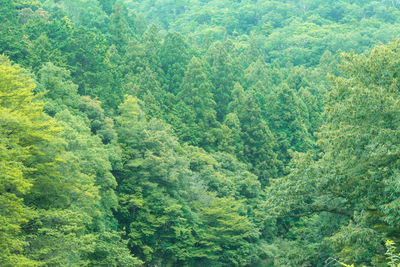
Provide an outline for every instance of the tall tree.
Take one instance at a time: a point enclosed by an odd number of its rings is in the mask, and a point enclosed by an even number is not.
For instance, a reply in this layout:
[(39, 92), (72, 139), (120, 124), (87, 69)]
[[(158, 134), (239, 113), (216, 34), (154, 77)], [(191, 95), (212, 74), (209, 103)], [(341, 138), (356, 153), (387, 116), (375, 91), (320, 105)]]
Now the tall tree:
[(0, 264), (6, 266), (36, 265), (34, 261), (30, 261), (23, 255), (24, 241), (25, 237), (21, 233), (21, 226), (36, 214), (26, 206), (23, 200), (37, 178), (37, 173), (41, 171), (42, 166), (55, 164), (55, 159), (40, 156), (46, 153), (49, 143), (56, 139), (55, 135), (60, 132), (60, 128), (54, 120), (43, 112), (44, 103), (40, 100), (40, 95), (34, 96), (33, 91), (36, 86), (29, 74), (23, 69), (16, 65), (12, 65), (6, 57), (0, 55), (0, 151), (1, 155), (0, 164), (0, 203), (2, 207), (0, 213), (1, 226), (0, 237)]
[(135, 98), (128, 96), (119, 108), (120, 114), (117, 118), (117, 127), (120, 143), (123, 148), (123, 169), (116, 173), (119, 184), (118, 189), (120, 208), (117, 215), (121, 227), (125, 228), (131, 250), (147, 262), (166, 264), (186, 265), (189, 257), (189, 252), (195, 243), (192, 231), (194, 217), (191, 213), (190, 209), (182, 200), (180, 190), (186, 191), (183, 186), (190, 173), (186, 161), (178, 155), (179, 145), (170, 128), (161, 121), (154, 119), (146, 121), (145, 115), (140, 107), (141, 103)]
[(240, 122), (240, 135), (242, 143), (242, 150), (238, 150), (238, 155), (239, 159), (252, 164), (252, 170), (259, 178), (261, 183), (264, 185), (268, 184), (269, 179), (277, 176), (282, 169), (282, 163), (277, 158), (276, 150), (277, 146), (276, 141), (267, 124), (262, 118), (260, 109), (257, 104), (253, 91), (249, 91), (245, 92), (243, 88), (240, 84), (236, 83), (233, 92), (233, 100), (229, 106), (230, 111), (236, 115)]
[(131, 38), (133, 38), (133, 32), (128, 22), (128, 11), (125, 5), (121, 1), (117, 1), (114, 6), (112, 10), (112, 14), (110, 16), (111, 21), (109, 27), (109, 32), (111, 35), (111, 40), (114, 45), (118, 48), (119, 53), (123, 54), (126, 46)]
[[(282, 215), (306, 218), (320, 214), (332, 214), (331, 221), (336, 227), (324, 236), (330, 245), (344, 262), (351, 263), (378, 265), (383, 263), (384, 240), (389, 238), (397, 241), (399, 225), (397, 219), (399, 215), (398, 200), (400, 192), (397, 186), (399, 144), (399, 116), (400, 108), (398, 99), (399, 75), (398, 65), (400, 61), (399, 49), (400, 41), (396, 40), (386, 46), (375, 47), (368, 55), (345, 54), (342, 63), (343, 77), (331, 77), (332, 87), (327, 97), (324, 115), (326, 120), (318, 134), (318, 143), (323, 152), (315, 161), (310, 154), (299, 154), (294, 161), (296, 167), (289, 176), (275, 181), (269, 191), (269, 204)], [(279, 200), (279, 207), (272, 202)]]
[(207, 61), (210, 66), (210, 78), (214, 85), (213, 90), (214, 99), (216, 103), (217, 117), (218, 121), (222, 121), (224, 117), (227, 113), (228, 105), (232, 99), (231, 93), (233, 89), (233, 85), (238, 78), (235, 72), (234, 61), (228, 53), (224, 46), (221, 42), (215, 42), (208, 50), (206, 56)]
[[(29, 222), (29, 227), (24, 228), (28, 235), (27, 255), (32, 258), (49, 264), (62, 265), (85, 265), (94, 266), (104, 263), (110, 266), (116, 266), (120, 264), (133, 265), (140, 263), (130, 253), (126, 245), (121, 239), (121, 234), (116, 231), (117, 226), (112, 212), (116, 210), (118, 202), (114, 190), (116, 186), (115, 178), (111, 173), (114, 159), (119, 157), (115, 141), (115, 134), (98, 102), (86, 97), (81, 98), (76, 91), (78, 87), (71, 82), (69, 74), (66, 70), (47, 63), (39, 72), (40, 84), (39, 91), (47, 90), (46, 100), (47, 104), (45, 110), (55, 117), (63, 129), (59, 135), (62, 141), (48, 146), (45, 154), (40, 156), (44, 159), (58, 158), (57, 164), (42, 165), (37, 171), (35, 182), (30, 193), (26, 196), (25, 201), (40, 213)], [(103, 247), (108, 240), (108, 249)]]
[(106, 14), (110, 15), (112, 12), (113, 7), (116, 2), (116, 0), (98, 0), (102, 7), (102, 8)]
[(189, 46), (185, 41), (182, 35), (178, 33), (168, 33), (164, 39), (160, 49), (159, 55), (164, 73), (165, 73), (168, 84), (169, 90), (175, 94), (178, 93), (183, 79), (186, 68), (190, 60)]
[(299, 97), (294, 89), (290, 89), (286, 84), (282, 84), (279, 88), (272, 93), (267, 99), (266, 110), (266, 116), (271, 130), (276, 137), (279, 145), (279, 151), (283, 160), (287, 163), (290, 159), (290, 150), (301, 152), (305, 152), (313, 148), (313, 138), (309, 131), (310, 127), (308, 110), (305, 104)]
[(213, 90), (213, 86), (209, 78), (209, 74), (204, 61), (197, 58), (193, 57), (188, 66), (180, 88), (180, 91), (177, 96), (178, 101), (179, 101), (175, 109), (175, 116), (179, 119), (175, 121), (171, 120), (172, 125), (174, 125), (178, 135), (182, 141), (195, 145), (199, 145), (207, 149), (212, 149), (210, 145), (214, 143), (212, 132), (212, 128), (218, 128), (219, 124), (216, 119), (215, 103), (212, 92)]
[(9, 56), (13, 60), (17, 61), (25, 59), (27, 46), (26, 39), (24, 38), (22, 30), (18, 22), (18, 12), (16, 8), (15, 2), (11, 0), (3, 0), (0, 9), (0, 23), (2, 26), (0, 29), (0, 53)]

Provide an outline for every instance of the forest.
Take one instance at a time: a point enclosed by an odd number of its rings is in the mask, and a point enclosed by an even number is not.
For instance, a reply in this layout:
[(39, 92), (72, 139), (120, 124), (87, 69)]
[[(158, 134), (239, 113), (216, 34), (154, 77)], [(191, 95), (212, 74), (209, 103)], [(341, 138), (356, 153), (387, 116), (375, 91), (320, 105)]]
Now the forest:
[(198, 267), (339, 266), (400, 266), (400, 0), (51, 0), (0, 0), (0, 267), (33, 266)]

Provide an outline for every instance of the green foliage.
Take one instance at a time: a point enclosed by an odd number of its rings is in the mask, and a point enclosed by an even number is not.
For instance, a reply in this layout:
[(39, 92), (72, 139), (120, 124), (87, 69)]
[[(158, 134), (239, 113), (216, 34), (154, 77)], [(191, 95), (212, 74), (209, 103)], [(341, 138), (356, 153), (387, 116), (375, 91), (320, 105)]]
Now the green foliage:
[(206, 258), (216, 263), (216, 266), (233, 265), (233, 266), (248, 265), (252, 263), (252, 257), (254, 257), (254, 252), (257, 248), (257, 244), (252, 244), (248, 241), (258, 239), (259, 233), (245, 216), (240, 215), (241, 204), (235, 201), (231, 198), (216, 198), (203, 208), (202, 220), (205, 227), (199, 233), (200, 242), (196, 251), (199, 257)]
[(174, 111), (176, 116), (171, 119), (171, 124), (173, 125), (177, 132), (178, 137), (183, 141), (193, 145), (197, 145), (209, 149), (214, 142), (212, 132), (212, 128), (218, 128), (219, 124), (216, 119), (216, 113), (215, 108), (216, 104), (212, 97), (213, 85), (209, 77), (209, 74), (206, 68), (205, 62), (195, 57), (194, 56), (188, 65), (184, 75), (180, 90), (177, 96), (178, 103), (177, 104)]
[(37, 177), (37, 173), (41, 171), (43, 165), (50, 165), (55, 163), (55, 159), (47, 159), (41, 156), (46, 151), (48, 144), (55, 140), (54, 136), (61, 130), (57, 123), (43, 112), (44, 103), (38, 97), (33, 95), (33, 91), (36, 85), (28, 73), (17, 65), (13, 65), (6, 57), (0, 56), (0, 63), (0, 110), (0, 121), (1, 135), (0, 152), (2, 156), (0, 163), (0, 202), (2, 207), (0, 215), (1, 224), (0, 239), (1, 250), (0, 257), (0, 263), (5, 266), (26, 265), (35, 265), (35, 261), (30, 261), (22, 254), (25, 238), (21, 233), (21, 228), (35, 213), (23, 203), (24, 197), (30, 190)]
[(208, 49), (206, 56), (208, 62), (210, 66), (211, 80), (214, 86), (212, 91), (217, 107), (217, 117), (220, 122), (228, 112), (228, 105), (232, 100), (231, 92), (233, 89), (234, 82), (238, 80), (239, 77), (234, 77), (237, 75), (233, 60), (225, 48), (223, 44), (216, 42)]
[(266, 116), (268, 120), (270, 128), (276, 137), (279, 145), (279, 151), (283, 154), (282, 157), (287, 163), (290, 158), (290, 151), (305, 152), (312, 149), (314, 145), (314, 141), (309, 129), (310, 127), (308, 110), (307, 107), (294, 89), (290, 89), (286, 84), (281, 84), (283, 85), (271, 94), (267, 101)]
[[(41, 83), (40, 87), (49, 89), (46, 97), (49, 104), (45, 107), (57, 120), (63, 128), (61, 136), (65, 142), (64, 147), (65, 151), (63, 155), (59, 155), (63, 161), (58, 167), (63, 177), (63, 181), (54, 181), (46, 180), (37, 182), (32, 191), (37, 191), (34, 197), (49, 198), (55, 188), (60, 187), (60, 192), (53, 192), (58, 196), (52, 204), (45, 204), (59, 209), (50, 214), (45, 209), (32, 223), (30, 239), (29, 254), (34, 258), (40, 259), (48, 264), (65, 265), (84, 265), (96, 266), (101, 263), (109, 266), (128, 265), (136, 265), (141, 263), (130, 254), (125, 241), (121, 241), (121, 233), (115, 231), (115, 220), (112, 212), (117, 209), (118, 201), (114, 190), (117, 184), (111, 172), (112, 168), (119, 160), (120, 154), (119, 149), (116, 145), (116, 134), (113, 128), (113, 121), (105, 116), (99, 102), (86, 97), (80, 97), (77, 92), (77, 86), (72, 83), (68, 71), (48, 63), (39, 71)], [(61, 225), (66, 228), (53, 224), (55, 219)], [(50, 246), (57, 241), (60, 247)], [(108, 240), (109, 244), (107, 249), (103, 248)], [(51, 185), (51, 189), (44, 188)], [(41, 203), (37, 200), (32, 202)]]
[(164, 39), (160, 49), (159, 55), (163, 70), (166, 76), (167, 81), (169, 81), (168, 87), (170, 91), (176, 94), (180, 88), (184, 75), (186, 67), (190, 59), (190, 56), (188, 46), (185, 42), (183, 37), (177, 33), (168, 33)]
[[(398, 172), (396, 160), (398, 123), (396, 119), (398, 110), (396, 97), (398, 85), (397, 78), (398, 70), (395, 66), (398, 59), (398, 48), (399, 42), (395, 41), (386, 46), (377, 47), (367, 55), (345, 54), (342, 66), (344, 77), (332, 77), (332, 88), (328, 95), (324, 115), (326, 120), (318, 134), (318, 143), (324, 152), (315, 162), (310, 156), (296, 159), (296, 169), (287, 177), (275, 182), (271, 194), (271, 203), (283, 193), (286, 209), (277, 208), (281, 214), (304, 216), (308, 213), (330, 212), (337, 215), (337, 220), (341, 221), (343, 225), (325, 236), (327, 241), (337, 252), (339, 257), (345, 262), (379, 265), (382, 261), (382, 240), (387, 237), (396, 238), (397, 191), (393, 183)], [(383, 192), (391, 192), (388, 196)]]
[(162, 254), (166, 260), (184, 261), (188, 258), (188, 251), (194, 242), (190, 227), (190, 210), (182, 204), (177, 186), (183, 183), (183, 179), (188, 175), (187, 164), (177, 153), (178, 145), (176, 138), (172, 136), (171, 130), (163, 123), (155, 119), (147, 122), (144, 114), (140, 107), (141, 103), (135, 98), (128, 96), (119, 109), (120, 115), (117, 119), (117, 128), (119, 136), (119, 141), (123, 148), (123, 168), (117, 175), (119, 183), (118, 187), (120, 206), (118, 214), (119, 223), (126, 229), (129, 240), (129, 247), (148, 262), (156, 262), (163, 259)]
[(236, 114), (240, 124), (240, 136), (242, 144), (237, 144), (244, 147), (238, 154), (238, 158), (252, 164), (252, 170), (259, 178), (260, 182), (265, 186), (270, 178), (276, 177), (282, 168), (282, 165), (276, 154), (276, 141), (267, 124), (262, 118), (260, 109), (255, 100), (254, 91), (244, 91), (240, 84), (236, 83), (233, 92), (233, 101), (230, 103), (229, 108), (232, 112)]
[(128, 44), (129, 40), (133, 37), (133, 33), (131, 28), (127, 20), (128, 18), (128, 11), (124, 5), (119, 1), (117, 1), (113, 8), (113, 11), (110, 17), (111, 22), (109, 26), (109, 32), (111, 36), (112, 43), (117, 47), (120, 52)]
[(396, 253), (396, 247), (394, 242), (389, 240), (385, 242), (386, 250), (387, 248), (385, 255), (386, 255), (388, 260), (389, 260), (389, 266), (394, 267), (395, 267), (399, 266), (400, 262), (400, 258), (398, 253)]
[(18, 27), (18, 13), (14, 1), (10, 0), (3, 0), (0, 9), (0, 22), (2, 26), (0, 30), (0, 53), (10, 57), (11, 59), (16, 60), (22, 60), (26, 55), (26, 49), (27, 51), (26, 42), (21, 27)]
[[(3, 0), (0, 5), (0, 52), (26, 69), (14, 64), (0, 55), (0, 266), (324, 266), (329, 264), (378, 266), (397, 265), (398, 256), (393, 243), (387, 243), (385, 259), (384, 240), (399, 240), (399, 188), (398, 184), (399, 108), (399, 40), (374, 48), (376, 44), (388, 42), (399, 34), (399, 1), (287, 1), (99, 0), (17, 0)], [(343, 54), (339, 67), (340, 51), (351, 52)]]

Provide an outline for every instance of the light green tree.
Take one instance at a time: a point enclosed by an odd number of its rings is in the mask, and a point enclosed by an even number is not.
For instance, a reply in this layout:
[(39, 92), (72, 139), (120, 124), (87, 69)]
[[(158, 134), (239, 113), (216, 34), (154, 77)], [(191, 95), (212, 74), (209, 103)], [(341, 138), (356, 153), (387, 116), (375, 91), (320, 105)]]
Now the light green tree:
[(24, 198), (29, 192), (36, 178), (35, 174), (40, 170), (42, 166), (47, 164), (51, 165), (56, 163), (57, 159), (46, 159), (42, 157), (50, 143), (54, 141), (61, 129), (54, 119), (45, 114), (43, 110), (44, 104), (40, 99), (40, 95), (33, 95), (36, 85), (28, 73), (17, 65), (13, 65), (6, 57), (0, 55), (0, 151), (1, 155), (0, 164), (0, 213), (1, 227), (0, 236), (0, 265), (7, 266), (35, 265), (36, 263), (27, 259), (23, 253), (25, 238), (22, 234), (21, 227), (36, 214), (23, 202)]

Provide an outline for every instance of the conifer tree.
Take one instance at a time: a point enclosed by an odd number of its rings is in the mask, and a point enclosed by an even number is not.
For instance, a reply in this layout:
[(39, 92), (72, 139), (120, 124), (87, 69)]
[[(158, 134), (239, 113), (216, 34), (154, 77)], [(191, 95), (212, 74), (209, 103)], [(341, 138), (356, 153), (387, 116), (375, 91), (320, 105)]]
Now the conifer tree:
[(112, 10), (113, 7), (116, 2), (116, 0), (99, 0), (99, 2), (101, 5), (104, 11), (109, 15), (111, 14)]
[(271, 130), (276, 137), (279, 145), (279, 151), (283, 161), (288, 162), (290, 158), (289, 150), (301, 152), (305, 152), (313, 148), (313, 138), (309, 131), (310, 126), (309, 119), (308, 110), (303, 101), (298, 96), (295, 90), (289, 88), (286, 84), (282, 84), (279, 88), (272, 93), (268, 98), (266, 106), (266, 116)]
[(125, 5), (120, 1), (116, 1), (115, 5), (113, 6), (112, 11), (110, 18), (111, 21), (109, 27), (109, 32), (111, 36), (112, 43), (117, 47), (119, 53), (123, 54), (125, 48), (131, 38), (133, 38), (133, 32), (127, 20), (128, 15), (128, 11)]
[(164, 39), (160, 49), (159, 55), (163, 70), (165, 74), (168, 85), (169, 91), (175, 94), (179, 92), (186, 68), (190, 60), (189, 48), (182, 36), (178, 33), (168, 33)]
[(240, 84), (236, 83), (233, 92), (233, 101), (230, 103), (229, 108), (232, 112), (236, 114), (240, 122), (240, 133), (243, 149), (239, 155), (239, 159), (252, 164), (252, 170), (259, 178), (261, 183), (265, 186), (268, 182), (268, 179), (275, 177), (279, 174), (282, 168), (281, 162), (277, 159), (276, 148), (277, 144), (275, 138), (268, 127), (267, 123), (262, 118), (261, 111), (256, 102), (253, 91), (244, 91)]
[(160, 57), (161, 48), (162, 44), (160, 31), (162, 30), (156, 25), (151, 24), (142, 35), (142, 42), (144, 46), (145, 56), (148, 62), (147, 66), (160, 76), (164, 76), (164, 72), (162, 68), (162, 63)]
[(26, 41), (23, 37), (23, 32), (21, 28), (18, 23), (18, 13), (16, 7), (16, 3), (11, 0), (3, 0), (0, 9), (0, 22), (2, 26), (0, 29), (0, 54), (4, 54), (8, 56), (13, 60), (23, 60), (26, 55), (27, 45)]
[(214, 87), (212, 92), (216, 103), (217, 117), (218, 120), (221, 121), (227, 113), (228, 105), (232, 101), (231, 91), (233, 90), (233, 86), (236, 80), (234, 63), (231, 57), (226, 50), (223, 44), (219, 42), (216, 42), (209, 48), (205, 56), (210, 67), (210, 78), (212, 82)]
[(271, 210), (283, 217), (287, 216), (307, 220), (311, 217), (330, 215), (329, 220), (333, 227), (316, 240), (324, 238), (330, 248), (334, 249), (343, 262), (350, 264), (355, 263), (379, 266), (384, 260), (379, 251), (384, 250), (383, 243), (388, 238), (397, 240), (398, 218), (399, 211), (398, 206), (399, 192), (396, 185), (398, 172), (399, 122), (398, 80), (399, 74), (398, 65), (400, 61), (399, 48), (400, 42), (397, 40), (387, 45), (374, 48), (368, 55), (345, 54), (342, 63), (343, 77), (331, 77), (332, 87), (327, 97), (324, 115), (326, 120), (318, 133), (318, 144), (323, 152), (316, 158), (313, 153), (297, 154), (293, 161), (293, 169), (289, 176), (275, 181), (269, 191), (267, 201)]
[(150, 117), (161, 118), (165, 117), (168, 114), (164, 114), (163, 110), (165, 106), (165, 91), (163, 91), (159, 80), (156, 74), (149, 68), (145, 66), (145, 69), (140, 71), (138, 74), (129, 77), (130, 79), (129, 83), (126, 85), (126, 89), (130, 94), (135, 96), (144, 102), (145, 105), (146, 115)]

